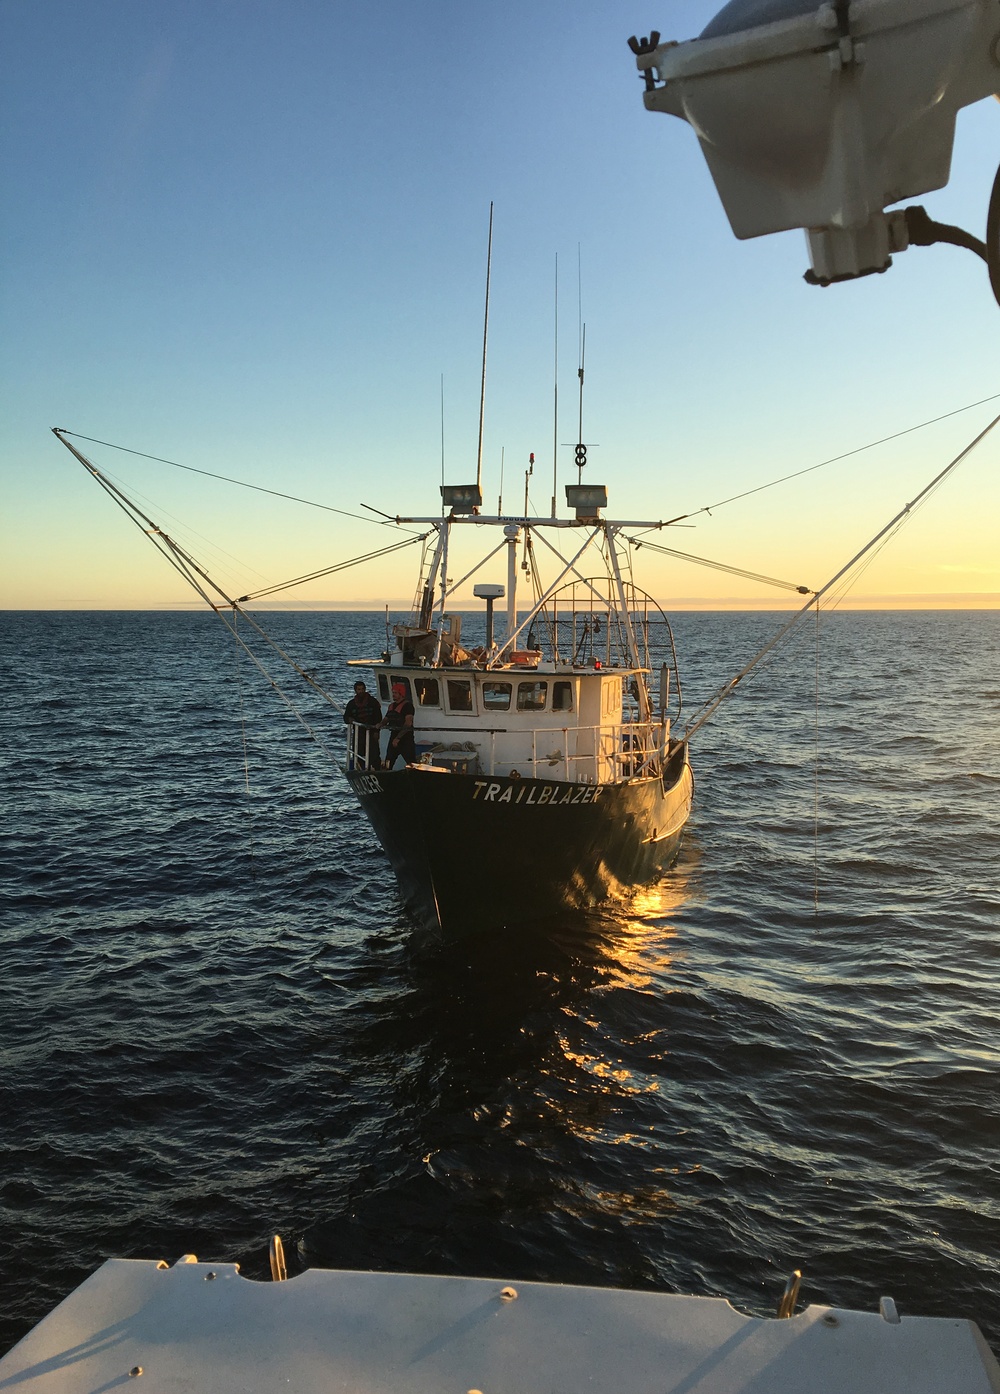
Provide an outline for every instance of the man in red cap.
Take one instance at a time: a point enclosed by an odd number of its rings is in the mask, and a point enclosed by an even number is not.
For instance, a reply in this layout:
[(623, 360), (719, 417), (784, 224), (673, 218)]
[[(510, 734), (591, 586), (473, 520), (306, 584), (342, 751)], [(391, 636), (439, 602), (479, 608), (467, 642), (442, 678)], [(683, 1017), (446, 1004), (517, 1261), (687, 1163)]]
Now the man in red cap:
[(392, 683), (392, 702), (388, 708), (382, 725), (390, 730), (390, 735), (383, 768), (390, 771), (401, 754), (406, 764), (416, 762), (415, 738), (413, 730), (414, 708), (407, 696), (407, 685), (400, 681)]

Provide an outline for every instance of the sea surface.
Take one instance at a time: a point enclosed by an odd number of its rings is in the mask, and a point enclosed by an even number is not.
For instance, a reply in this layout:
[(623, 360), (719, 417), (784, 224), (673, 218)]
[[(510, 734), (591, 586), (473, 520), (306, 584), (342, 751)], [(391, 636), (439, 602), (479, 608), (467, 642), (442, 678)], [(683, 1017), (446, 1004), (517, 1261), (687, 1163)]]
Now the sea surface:
[[(8, 613), (0, 617), (0, 946), (0, 1269), (2, 1350), (108, 1256), (239, 1261), (248, 1277), (265, 1277), (269, 1235), (283, 1235), (292, 1264), (460, 1273), (724, 1295), (746, 1313), (772, 1313), (790, 1270), (803, 1269), (802, 1300), (874, 1308), (889, 1293), (904, 1314), (970, 1316), (1000, 1343), (1000, 613), (830, 613), (735, 695), (695, 738), (696, 808), (675, 870), (631, 903), (445, 947), (419, 934), (399, 905), (390, 868), (334, 763), (342, 721), (300, 678), (281, 683), (325, 748), (319, 746), (211, 613)], [(379, 653), (385, 642), (382, 616), (291, 612), (266, 620), (279, 642), (346, 703), (353, 677), (343, 660)], [(675, 622), (687, 711), (748, 658), (780, 622), (770, 614), (680, 614)]]

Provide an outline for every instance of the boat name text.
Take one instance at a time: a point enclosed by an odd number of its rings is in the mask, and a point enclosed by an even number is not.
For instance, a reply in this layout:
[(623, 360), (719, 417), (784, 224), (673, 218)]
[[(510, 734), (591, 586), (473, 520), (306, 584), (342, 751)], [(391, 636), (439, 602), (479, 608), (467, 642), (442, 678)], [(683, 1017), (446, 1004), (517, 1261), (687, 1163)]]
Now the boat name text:
[[(543, 785), (540, 790), (536, 784), (502, 784), (485, 780), (475, 780), (472, 798), (475, 802), (482, 794), (484, 802), (510, 803), (530, 805), (587, 804), (595, 801), (601, 792), (600, 786), (569, 785)], [(560, 797), (560, 790), (565, 790)]]

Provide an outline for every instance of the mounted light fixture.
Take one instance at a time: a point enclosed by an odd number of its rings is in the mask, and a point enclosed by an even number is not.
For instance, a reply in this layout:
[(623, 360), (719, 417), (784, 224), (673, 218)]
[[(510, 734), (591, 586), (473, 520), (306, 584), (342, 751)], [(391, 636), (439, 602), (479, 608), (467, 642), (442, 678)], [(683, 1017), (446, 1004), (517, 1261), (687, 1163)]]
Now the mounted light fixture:
[[(932, 241), (954, 241), (986, 256), (986, 246), (968, 234), (933, 223), (922, 210), (884, 211), (891, 203), (942, 187), (948, 182), (957, 110), (1000, 90), (1000, 7), (995, 0), (781, 0), (731, 0), (694, 41), (661, 43), (659, 34), (629, 42), (645, 80), (645, 108), (682, 117), (694, 127), (735, 235), (744, 239), (798, 227), (806, 230), (812, 268), (806, 279), (820, 285), (887, 270), (893, 252)], [(991, 211), (991, 276), (1000, 300), (1000, 207)]]

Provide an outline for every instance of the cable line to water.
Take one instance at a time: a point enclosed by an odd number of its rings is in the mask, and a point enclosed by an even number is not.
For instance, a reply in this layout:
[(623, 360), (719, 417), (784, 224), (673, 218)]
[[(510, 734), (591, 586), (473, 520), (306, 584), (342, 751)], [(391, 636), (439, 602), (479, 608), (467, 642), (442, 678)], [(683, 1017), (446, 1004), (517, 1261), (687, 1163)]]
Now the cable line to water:
[(244, 700), (242, 673), (240, 662), (240, 642), (236, 630), (236, 614), (234, 613), (233, 631), (234, 639), (234, 657), (238, 689), (242, 743), (244, 781), (247, 801), (247, 813), (249, 837), (250, 864), (251, 880), (256, 879), (252, 796), (250, 782), (246, 714)]
[[(228, 595), (198, 562), (164, 531), (72, 444), (63, 437), (67, 434), (54, 427), (53, 432), (139, 529), (146, 534), (168, 562), (192, 587), (221, 619), (236, 641), (317, 745), (336, 764), (336, 756), (323, 739), (312, 727), (237, 630), (236, 621), (238, 615), (325, 701), (339, 711), (339, 704), (316, 679), (290, 656), (235, 599)], [(228, 616), (230, 610), (234, 616), (231, 622)]]
[(820, 800), (819, 791), (820, 769), (820, 603), (818, 598), (815, 607), (815, 712), (814, 735), (815, 746), (814, 755), (814, 913), (818, 918), (819, 910), (819, 816)]
[(693, 734), (711, 718), (722, 703), (746, 677), (759, 667), (764, 660), (798, 625), (804, 616), (853, 571), (864, 558), (868, 566), (872, 559), (869, 554), (876, 550), (880, 551), (931, 495), (1000, 422), (999, 414), (956, 456), (946, 465), (914, 499), (908, 503), (844, 566), (823, 586), (811, 596), (807, 602), (741, 670), (704, 702), (695, 717), (685, 728), (685, 739), (690, 739)]

